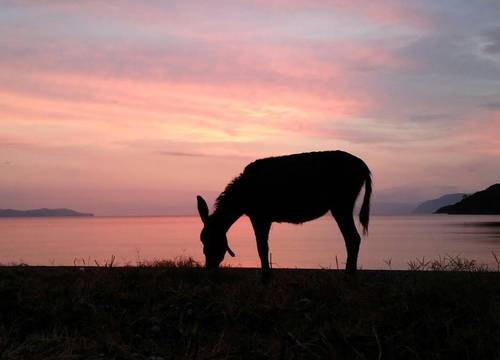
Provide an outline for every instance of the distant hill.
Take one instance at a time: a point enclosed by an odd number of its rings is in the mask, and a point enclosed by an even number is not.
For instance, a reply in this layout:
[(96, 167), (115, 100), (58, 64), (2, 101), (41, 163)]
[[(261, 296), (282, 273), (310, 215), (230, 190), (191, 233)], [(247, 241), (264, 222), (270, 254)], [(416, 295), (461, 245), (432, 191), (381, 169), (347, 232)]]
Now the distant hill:
[(463, 199), (467, 195), (463, 193), (454, 193), (452, 194), (447, 194), (435, 199), (430, 200), (423, 202), (414, 209), (413, 212), (415, 214), (430, 214), (435, 213), (439, 209), (445, 206), (451, 205), (457, 203)]
[(411, 211), (415, 208), (415, 204), (402, 203), (396, 202), (380, 202), (374, 201), (370, 211), (374, 215), (404, 215), (411, 214)]
[(44, 208), (42, 209), (24, 210), (4, 209), (0, 209), (0, 217), (86, 217), (93, 216), (93, 214), (87, 213), (82, 213), (69, 209), (64, 208), (60, 209), (48, 209)]
[(500, 214), (500, 183), (491, 186), (484, 190), (475, 193), (465, 198), (456, 204), (443, 207), (437, 210), (436, 213), (457, 214)]

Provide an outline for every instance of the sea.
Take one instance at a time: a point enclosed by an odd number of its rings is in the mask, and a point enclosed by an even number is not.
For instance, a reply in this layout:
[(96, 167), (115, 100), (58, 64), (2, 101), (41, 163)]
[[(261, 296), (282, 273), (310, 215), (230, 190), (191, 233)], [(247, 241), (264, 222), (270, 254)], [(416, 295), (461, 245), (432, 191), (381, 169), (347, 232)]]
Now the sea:
[[(167, 216), (163, 217), (92, 217), (0, 218), (0, 265), (88, 266), (109, 264), (113, 260), (113, 266), (133, 266), (148, 261), (191, 257), (203, 263), (204, 259), (199, 234), (203, 224), (197, 216)], [(426, 261), (459, 257), (487, 265), (491, 270), (497, 270), (498, 266), (495, 256), (500, 260), (500, 216), (441, 215), (371, 216), (369, 234), (362, 239), (358, 264), (361, 269), (381, 269), (406, 270), (413, 264)], [(274, 223), (270, 235), (270, 256), (273, 268), (341, 268), (345, 267), (346, 253), (345, 246), (338, 227), (329, 215), (300, 225)], [(260, 267), (253, 231), (249, 219), (242, 216), (228, 232), (229, 245), (236, 254), (233, 259), (227, 254), (223, 264), (234, 267)]]

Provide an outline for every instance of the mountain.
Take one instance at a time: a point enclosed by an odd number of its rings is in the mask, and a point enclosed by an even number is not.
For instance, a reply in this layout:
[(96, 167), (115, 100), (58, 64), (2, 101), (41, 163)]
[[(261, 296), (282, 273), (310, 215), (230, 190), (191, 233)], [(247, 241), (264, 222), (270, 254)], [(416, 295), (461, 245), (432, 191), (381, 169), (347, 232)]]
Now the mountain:
[(457, 203), (463, 199), (467, 195), (462, 193), (454, 193), (452, 194), (447, 194), (435, 199), (430, 200), (423, 202), (414, 209), (413, 212), (415, 214), (430, 214), (434, 213), (439, 209), (445, 206), (451, 205)]
[(381, 202), (375, 201), (371, 207), (371, 213), (374, 215), (406, 215), (411, 214), (411, 211), (415, 208), (415, 204), (404, 203), (398, 202)]
[(443, 207), (437, 210), (436, 213), (457, 214), (500, 214), (500, 183), (491, 186), (484, 190), (475, 193), (465, 198), (456, 204)]
[(48, 209), (44, 208), (42, 209), (24, 210), (4, 209), (0, 209), (0, 217), (86, 217), (93, 216), (93, 214), (87, 213), (82, 213), (69, 209), (61, 208), (63, 209)]

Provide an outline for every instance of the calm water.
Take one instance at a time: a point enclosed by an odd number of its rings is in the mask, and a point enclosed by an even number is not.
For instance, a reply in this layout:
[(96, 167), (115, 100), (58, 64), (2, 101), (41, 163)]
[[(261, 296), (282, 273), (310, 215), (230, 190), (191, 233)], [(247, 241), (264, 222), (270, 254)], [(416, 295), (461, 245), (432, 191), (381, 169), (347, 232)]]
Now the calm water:
[[(198, 217), (98, 217), (94, 218), (30, 218), (0, 219), (0, 263), (6, 264), (23, 262), (33, 265), (73, 265), (76, 258), (79, 264), (82, 258), (93, 264), (95, 260), (102, 262), (115, 254), (117, 264), (136, 264), (137, 260), (171, 258), (178, 256), (192, 256), (202, 261), (203, 257), (199, 237), (201, 225)], [(492, 254), (492, 250), (500, 255), (500, 216), (457, 216), (435, 215), (431, 216), (372, 216), (370, 226), (370, 234), (362, 240), (359, 264), (363, 269), (388, 269), (385, 261), (392, 259), (392, 269), (407, 269), (407, 261), (418, 257), (435, 258), (448, 255), (460, 255), (496, 267)], [(302, 225), (274, 224), (270, 235), (270, 246), (274, 267), (320, 268), (325, 267), (336, 268), (336, 255), (342, 268), (345, 261), (345, 248), (338, 228), (329, 216)], [(258, 256), (251, 226), (247, 218), (241, 218), (228, 233), (230, 245), (237, 256), (233, 258), (227, 257), (225, 263), (234, 266), (259, 266)]]

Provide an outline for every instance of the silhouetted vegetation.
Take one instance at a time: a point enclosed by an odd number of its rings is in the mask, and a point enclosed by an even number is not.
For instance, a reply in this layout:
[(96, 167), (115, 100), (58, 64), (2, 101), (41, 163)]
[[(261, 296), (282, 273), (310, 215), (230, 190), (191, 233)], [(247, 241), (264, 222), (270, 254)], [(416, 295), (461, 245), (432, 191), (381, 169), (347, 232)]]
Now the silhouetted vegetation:
[[(479, 263), (473, 259), (468, 259), (457, 255), (455, 256), (449, 256), (439, 257), (435, 259), (427, 259), (424, 257), (408, 261), (408, 268), (413, 271), (439, 271), (472, 272), (485, 272), (490, 270), (486, 264)], [(500, 264), (496, 252), (491, 252), (497, 264), (497, 272), (499, 269)]]
[[(25, 266), (0, 268), (0, 357), (7, 359), (157, 359), (267, 359), (322, 359), (491, 359), (500, 357), (500, 273), (479, 271), (468, 263), (460, 269), (472, 271), (360, 271), (356, 277), (346, 277), (343, 272), (332, 270), (275, 270), (274, 281), (264, 286), (258, 270), (225, 268), (214, 271), (203, 270), (192, 258), (146, 262), (137, 267), (33, 267)], [(430, 270), (428, 265), (420, 270)]]

